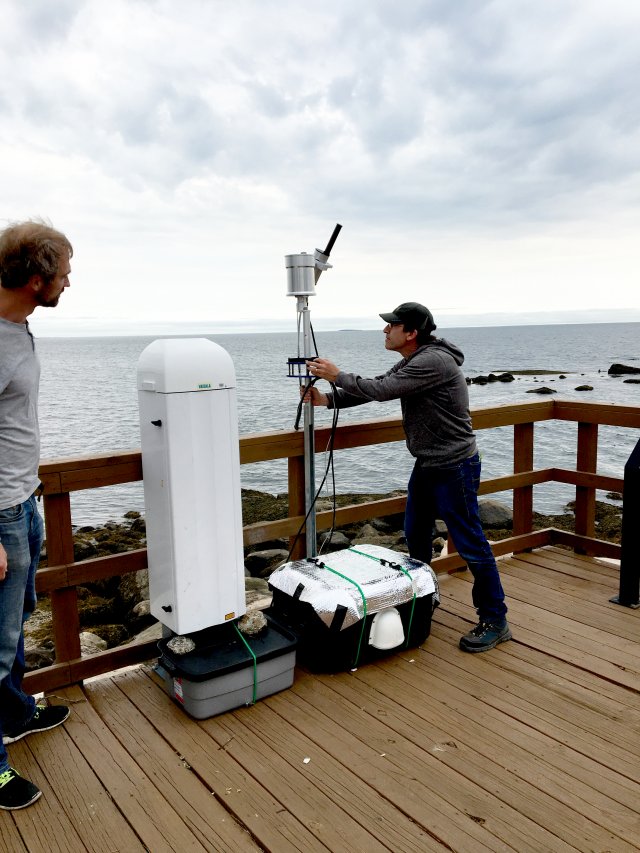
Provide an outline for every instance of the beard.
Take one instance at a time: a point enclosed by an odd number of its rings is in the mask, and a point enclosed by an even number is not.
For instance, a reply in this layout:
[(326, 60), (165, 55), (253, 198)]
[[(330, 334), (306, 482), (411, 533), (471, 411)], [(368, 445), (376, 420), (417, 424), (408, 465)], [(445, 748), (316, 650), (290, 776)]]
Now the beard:
[(52, 296), (46, 292), (38, 292), (35, 297), (37, 302), (38, 306), (43, 307), (57, 307), (61, 294), (57, 294), (56, 296)]

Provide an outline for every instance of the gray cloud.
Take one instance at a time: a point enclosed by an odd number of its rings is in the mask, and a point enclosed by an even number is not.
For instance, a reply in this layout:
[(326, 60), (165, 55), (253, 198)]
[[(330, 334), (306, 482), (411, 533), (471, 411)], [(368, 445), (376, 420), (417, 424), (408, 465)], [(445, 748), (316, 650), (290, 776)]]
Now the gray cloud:
[(68, 34), (77, 13), (78, 5), (74, 0), (58, 0), (54, 3), (43, 0), (32, 0), (26, 3), (15, 3), (13, 11), (20, 23), (20, 33), (24, 40), (20, 43), (23, 50), (40, 43), (49, 43), (53, 41), (64, 41)]
[[(614, 1), (606, 14), (599, 3), (558, 0), (536, 3), (432, 0), (428, 2), (286, 2), (242, 0), (234, 6), (193, 3), (144, 2), (13, 3), (13, 15), (2, 39), (41, 46), (41, 63), (14, 55), (0, 63), (0, 101), (7, 139), (14, 121), (22, 139), (45, 137), (45, 145), (92, 162), (108, 177), (128, 187), (173, 194), (186, 181), (218, 175), (225, 180), (271, 183), (298, 204), (307, 196), (320, 211), (340, 204), (351, 216), (374, 222), (473, 223), (481, 216), (485, 224), (582, 215), (589, 192), (601, 185), (621, 186), (637, 172), (640, 56), (636, 48), (640, 18), (632, 6)], [(9, 86), (11, 73), (20, 85)]]

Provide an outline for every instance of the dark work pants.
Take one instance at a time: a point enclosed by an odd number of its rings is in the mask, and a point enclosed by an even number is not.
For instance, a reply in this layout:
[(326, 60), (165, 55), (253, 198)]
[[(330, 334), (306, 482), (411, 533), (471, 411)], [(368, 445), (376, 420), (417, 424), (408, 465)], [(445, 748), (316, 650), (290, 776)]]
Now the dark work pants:
[(417, 460), (409, 482), (405, 519), (405, 534), (410, 556), (430, 564), (432, 556), (432, 532), (436, 517), (444, 521), (459, 553), (467, 563), (474, 579), (472, 600), (481, 621), (503, 624), (507, 610), (504, 600), (504, 594), (496, 562), (479, 520), (477, 496), (481, 466), (480, 457), (476, 454), (462, 462), (445, 468), (423, 468)]

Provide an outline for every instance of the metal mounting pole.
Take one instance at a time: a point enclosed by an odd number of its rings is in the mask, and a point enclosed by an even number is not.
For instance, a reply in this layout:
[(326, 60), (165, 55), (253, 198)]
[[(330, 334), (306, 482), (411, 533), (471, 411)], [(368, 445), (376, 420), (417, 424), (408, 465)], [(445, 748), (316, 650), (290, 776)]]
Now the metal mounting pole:
[[(316, 514), (313, 506), (315, 497), (315, 452), (314, 429), (314, 409), (309, 399), (303, 404), (304, 426), (304, 459), (305, 481), (305, 513), (307, 517), (305, 530), (306, 554), (309, 558), (317, 556), (317, 545)], [(310, 314), (308, 306), (308, 297), (300, 298), (301, 303), (303, 346), (303, 354), (305, 358), (313, 358)]]
[[(288, 375), (298, 377), (301, 388), (308, 383), (309, 377), (305, 362), (315, 357), (314, 346), (308, 301), (308, 297), (315, 294), (315, 286), (322, 272), (332, 266), (327, 261), (342, 226), (337, 224), (324, 251), (317, 249), (313, 255), (304, 252), (285, 256), (285, 265), (287, 269), (287, 296), (296, 296), (297, 310), (299, 316), (298, 357), (288, 361), (297, 365), (298, 371)], [(316, 497), (314, 419), (313, 407), (310, 398), (303, 402), (304, 431), (305, 512), (306, 516), (305, 532), (307, 557), (317, 557), (317, 540), (315, 502)], [(302, 346), (300, 346), (300, 326), (302, 330)]]

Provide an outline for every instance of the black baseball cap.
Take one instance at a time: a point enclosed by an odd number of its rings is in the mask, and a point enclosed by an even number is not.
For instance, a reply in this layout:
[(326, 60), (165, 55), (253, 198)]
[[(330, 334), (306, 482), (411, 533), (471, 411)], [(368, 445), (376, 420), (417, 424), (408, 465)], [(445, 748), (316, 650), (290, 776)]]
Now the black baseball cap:
[(431, 332), (437, 328), (432, 315), (428, 308), (417, 302), (406, 302), (396, 307), (392, 313), (382, 313), (379, 315), (385, 322), (394, 324), (399, 323), (419, 331), (424, 330)]

